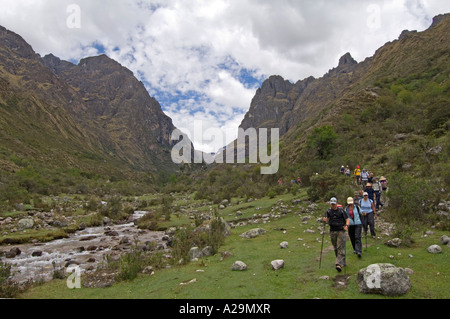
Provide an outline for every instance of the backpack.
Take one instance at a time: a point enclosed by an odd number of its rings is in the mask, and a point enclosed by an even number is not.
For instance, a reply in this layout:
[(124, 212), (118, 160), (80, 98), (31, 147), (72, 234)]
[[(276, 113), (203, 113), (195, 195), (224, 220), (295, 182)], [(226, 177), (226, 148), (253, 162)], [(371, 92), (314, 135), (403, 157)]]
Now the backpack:
[(339, 207), (336, 212), (331, 209), (330, 208), (327, 212), (327, 216), (329, 216), (329, 225), (334, 228), (337, 228), (342, 227), (346, 224), (345, 220), (344, 215), (345, 217), (345, 213), (343, 209)]

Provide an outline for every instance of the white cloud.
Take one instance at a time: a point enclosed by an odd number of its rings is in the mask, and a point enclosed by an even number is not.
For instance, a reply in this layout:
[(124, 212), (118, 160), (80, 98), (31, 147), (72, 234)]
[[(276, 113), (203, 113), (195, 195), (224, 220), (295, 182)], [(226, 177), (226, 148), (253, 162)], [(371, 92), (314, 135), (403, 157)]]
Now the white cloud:
[[(293, 82), (311, 76), (319, 77), (337, 65), (339, 57), (350, 51), (356, 60), (361, 61), (370, 56), (382, 45), (397, 38), (404, 29), (424, 30), (429, 26), (434, 15), (450, 11), (450, 2), (446, 0), (373, 0), (367, 1), (353, 0), (331, 1), (303, 0), (126, 0), (0, 0), (0, 24), (24, 37), (40, 55), (52, 53), (63, 59), (75, 61), (85, 57), (98, 54), (100, 45), (108, 55), (130, 69), (146, 84), (151, 95), (161, 98), (164, 110), (171, 116), (178, 127), (189, 126), (195, 118), (204, 120), (205, 127), (237, 128), (249, 106), (256, 89), (255, 81), (247, 82), (249, 75), (259, 80), (276, 73)], [(80, 7), (80, 28), (69, 28), (67, 22), (69, 15), (67, 9), (72, 3)], [(196, 146), (203, 145), (200, 139)]]

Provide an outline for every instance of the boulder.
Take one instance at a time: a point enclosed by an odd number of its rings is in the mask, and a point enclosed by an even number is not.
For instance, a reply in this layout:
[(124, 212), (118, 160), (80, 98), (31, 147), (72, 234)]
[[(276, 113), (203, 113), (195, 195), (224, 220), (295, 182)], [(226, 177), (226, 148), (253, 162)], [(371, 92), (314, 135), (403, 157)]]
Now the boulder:
[(32, 253), (32, 257), (41, 257), (43, 253), (42, 251), (35, 251)]
[(288, 244), (289, 246), (288, 242), (285, 241), (281, 243), (280, 246), (283, 250), (284, 249), (288, 248)]
[(196, 258), (202, 258), (203, 256), (203, 254), (200, 248), (198, 247), (192, 247), (189, 252), (190, 259), (192, 260)]
[(381, 263), (371, 265), (366, 268), (360, 270), (357, 276), (357, 282), (360, 292), (366, 294), (380, 294), (386, 296), (400, 296), (409, 292), (411, 288), (411, 283), (405, 269), (397, 267), (391, 264), (385, 264)]
[(244, 262), (240, 261), (237, 261), (233, 264), (232, 269), (234, 271), (243, 271), (247, 270), (247, 266)]
[(213, 253), (213, 248), (210, 246), (206, 246), (206, 247), (202, 249), (202, 252), (203, 256), (207, 257), (212, 255)]
[(449, 245), (450, 243), (450, 237), (446, 236), (448, 235), (443, 235), (441, 238), (440, 244), (441, 243), (443, 245)]
[(240, 237), (244, 238), (248, 238), (249, 239), (254, 238), (261, 235), (265, 234), (267, 231), (261, 228), (255, 228), (257, 229), (252, 229), (240, 235)]
[(104, 233), (105, 235), (106, 236), (111, 237), (115, 237), (119, 236), (119, 233), (117, 231), (109, 230)]
[(10, 251), (5, 254), (5, 257), (9, 259), (14, 258), (19, 255), (21, 254), (21, 250), (18, 248), (12, 248)]
[(271, 263), (273, 270), (278, 270), (284, 268), (285, 263), (284, 260), (275, 260), (271, 262)]
[(34, 227), (34, 220), (30, 218), (19, 219), (17, 226), (19, 230), (21, 230), (30, 229)]
[(427, 250), (430, 254), (431, 253), (435, 254), (442, 253), (442, 248), (438, 245), (432, 245), (427, 248)]
[(384, 244), (388, 246), (388, 247), (392, 247), (397, 248), (401, 246), (402, 242), (402, 240), (398, 238), (394, 238), (394, 239), (389, 240)]

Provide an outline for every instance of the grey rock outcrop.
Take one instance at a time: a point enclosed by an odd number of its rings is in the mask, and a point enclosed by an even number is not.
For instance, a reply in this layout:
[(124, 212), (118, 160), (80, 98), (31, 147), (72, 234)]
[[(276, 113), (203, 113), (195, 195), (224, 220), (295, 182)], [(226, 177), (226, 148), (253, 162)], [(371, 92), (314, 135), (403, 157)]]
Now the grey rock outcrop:
[(247, 270), (247, 266), (244, 262), (240, 261), (237, 261), (233, 264), (232, 269), (234, 271), (243, 271)]
[(400, 296), (409, 292), (411, 288), (411, 284), (410, 279), (404, 268), (399, 268), (391, 264), (385, 264), (381, 263), (371, 265), (366, 268), (360, 270), (357, 276), (357, 282), (360, 292), (366, 294), (380, 294), (386, 296)]
[(240, 237), (244, 238), (248, 238), (249, 239), (257, 237), (266, 233), (267, 231), (261, 228), (254, 228), (256, 229), (252, 229), (240, 235)]

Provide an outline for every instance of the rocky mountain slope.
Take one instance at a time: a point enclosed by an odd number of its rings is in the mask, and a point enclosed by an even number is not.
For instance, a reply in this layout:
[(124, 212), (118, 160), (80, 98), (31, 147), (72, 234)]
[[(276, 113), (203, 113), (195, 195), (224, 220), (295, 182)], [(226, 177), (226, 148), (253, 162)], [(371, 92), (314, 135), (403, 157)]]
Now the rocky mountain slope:
[[(395, 134), (423, 134), (441, 137), (448, 129), (449, 114), (448, 109), (449, 62), (450, 42), (448, 36), (450, 29), (450, 13), (436, 16), (430, 28), (422, 32), (404, 31), (397, 40), (387, 43), (372, 56), (358, 64), (348, 52), (341, 58), (337, 67), (331, 70), (321, 78), (307, 78), (294, 84), (285, 80), (280, 76), (270, 76), (256, 93), (250, 108), (241, 125), (242, 128), (278, 127), (282, 136), (282, 159), (291, 165), (311, 160), (305, 153), (312, 151), (306, 147), (308, 139), (314, 129), (322, 126), (331, 125), (338, 134), (338, 140), (347, 140), (355, 145), (359, 143), (363, 144), (361, 150), (366, 151), (370, 142), (374, 151), (388, 152), (390, 148), (382, 149), (381, 145), (398, 146), (391, 143)], [(382, 127), (386, 130), (381, 137), (373, 134), (377, 127)], [(344, 157), (342, 153), (348, 149), (348, 145), (338, 151), (339, 158)], [(368, 138), (368, 143), (362, 143), (362, 138)], [(364, 127), (368, 127), (366, 133), (360, 130)]]
[(175, 128), (171, 119), (163, 113), (159, 104), (154, 98), (150, 97), (143, 84), (136, 79), (131, 71), (104, 55), (84, 59), (77, 65), (64, 61), (52, 55), (42, 58), (18, 35), (0, 26), (0, 148), (4, 156), (0, 160), (0, 168), (7, 171), (15, 171), (19, 169), (11, 157), (29, 159), (55, 167), (76, 168), (86, 171), (122, 176), (135, 171), (155, 172), (162, 171), (171, 171), (175, 168), (169, 155), (173, 143), (170, 139), (172, 133)]

